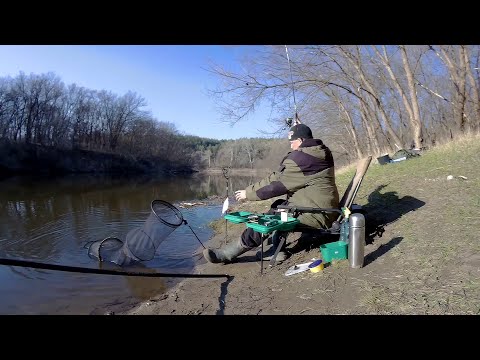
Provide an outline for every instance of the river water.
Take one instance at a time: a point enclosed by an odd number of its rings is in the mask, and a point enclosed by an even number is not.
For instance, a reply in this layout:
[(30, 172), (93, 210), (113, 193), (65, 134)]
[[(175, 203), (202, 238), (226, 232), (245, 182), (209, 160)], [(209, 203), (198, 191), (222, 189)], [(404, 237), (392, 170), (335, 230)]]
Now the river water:
[[(127, 269), (108, 263), (101, 263), (89, 257), (85, 246), (89, 241), (98, 240), (111, 236), (124, 240), (127, 233), (133, 228), (141, 226), (150, 214), (150, 202), (155, 199), (165, 200), (175, 205), (205, 246), (213, 234), (207, 224), (221, 217), (221, 207), (227, 191), (227, 180), (222, 175), (196, 176), (183, 178), (117, 177), (108, 176), (70, 175), (62, 177), (10, 177), (0, 181), (0, 257), (53, 264), (94, 268), (156, 272), (191, 273), (197, 261), (203, 261), (201, 253), (202, 247), (188, 226), (183, 225), (174, 230), (159, 247), (153, 259)], [(164, 292), (182, 279), (175, 278), (151, 278), (75, 273), (2, 265), (0, 269), (0, 314), (104, 314), (111, 311), (124, 311), (139, 303)], [(241, 189), (260, 178), (248, 176), (231, 176), (228, 183), (229, 197), (232, 202), (234, 190)], [(207, 204), (182, 208), (185, 202), (203, 202)], [(209, 281), (207, 278), (195, 281)]]

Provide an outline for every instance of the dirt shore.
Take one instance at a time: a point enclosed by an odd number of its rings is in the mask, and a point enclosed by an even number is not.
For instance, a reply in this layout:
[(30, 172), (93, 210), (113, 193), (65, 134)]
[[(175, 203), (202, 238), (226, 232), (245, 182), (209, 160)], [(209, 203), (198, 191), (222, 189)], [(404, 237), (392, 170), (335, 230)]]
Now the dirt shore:
[[(228, 264), (210, 264), (204, 260), (197, 267), (194, 273), (209, 274), (229, 274), (232, 278), (208, 279), (186, 279), (166, 293), (141, 304), (127, 313), (137, 315), (157, 315), (164, 314), (197, 315), (202, 314), (213, 315), (223, 314), (227, 315), (250, 314), (335, 314), (364, 313), (358, 303), (358, 285), (365, 276), (372, 276), (372, 271), (384, 272), (373, 264), (367, 267), (359, 269), (350, 269), (347, 260), (334, 261), (326, 266), (324, 270), (317, 273), (307, 271), (289, 276), (285, 276), (286, 269), (294, 265), (321, 258), (318, 241), (304, 236), (300, 233), (293, 233), (288, 239), (288, 250), (291, 256), (283, 263), (270, 267), (268, 262), (263, 262), (264, 271), (262, 275), (260, 264), (255, 255), (260, 248), (252, 250), (240, 256), (236, 262)], [(225, 242), (225, 234), (221, 231), (209, 241), (209, 247), (218, 247)], [(234, 241), (245, 227), (240, 224), (236, 226), (236, 231), (228, 230), (228, 241)], [(366, 255), (376, 251), (381, 243), (366, 246)], [(268, 250), (269, 246), (265, 240), (264, 250)]]

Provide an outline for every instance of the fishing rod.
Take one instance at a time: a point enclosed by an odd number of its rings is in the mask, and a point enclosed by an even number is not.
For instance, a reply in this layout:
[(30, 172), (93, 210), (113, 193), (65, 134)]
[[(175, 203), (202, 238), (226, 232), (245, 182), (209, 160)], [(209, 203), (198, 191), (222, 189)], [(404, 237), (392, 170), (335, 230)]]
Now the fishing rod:
[(192, 274), (170, 273), (150, 273), (127, 271), (120, 271), (101, 269), (88, 268), (72, 266), (60, 265), (36, 262), (32, 261), (11, 259), (0, 258), (0, 265), (13, 266), (25, 267), (50, 270), (62, 271), (66, 272), (87, 273), (109, 275), (136, 276), (134, 277), (161, 277), (184, 278), (220, 278), (225, 277), (228, 279), (232, 278), (233, 276), (226, 274)]
[[(227, 212), (229, 204), (228, 196), (229, 192), (229, 179), (228, 172), (230, 167), (223, 167), (222, 169), (223, 175), (226, 179), (226, 199), (224, 202), (224, 204), (222, 210), (222, 214)], [(225, 245), (227, 245), (228, 232), (227, 223), (227, 219), (225, 219)]]
[(284, 45), (285, 47), (287, 59), (289, 67), (290, 77), (294, 103), (295, 113), (295, 119), (287, 118), (287, 126), (292, 126), (292, 119), (293, 121), (293, 125), (299, 124), (300, 122), (297, 110), (297, 107), (295, 93), (295, 89), (293, 81), (293, 77), (292, 73), (291, 64), (289, 56), (288, 49), (287, 45)]

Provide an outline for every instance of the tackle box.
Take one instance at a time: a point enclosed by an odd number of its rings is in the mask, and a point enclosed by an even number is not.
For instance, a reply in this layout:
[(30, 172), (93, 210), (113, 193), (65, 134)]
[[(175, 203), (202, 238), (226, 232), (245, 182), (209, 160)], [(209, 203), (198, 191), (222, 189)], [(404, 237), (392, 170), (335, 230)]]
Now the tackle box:
[(226, 220), (227, 220), (234, 223), (240, 223), (247, 222), (250, 215), (254, 215), (251, 212), (241, 211), (237, 212), (234, 212), (227, 214), (224, 216)]
[(265, 234), (271, 233), (275, 230), (286, 231), (293, 230), (299, 222), (298, 218), (288, 217), (286, 221), (281, 221), (281, 215), (257, 215), (257, 219), (250, 219), (246, 222), (246, 226), (258, 232)]
[(335, 241), (337, 242), (332, 242), (320, 245), (320, 251), (322, 255), (324, 262), (327, 263), (331, 262), (334, 259), (348, 259), (348, 244), (343, 241)]

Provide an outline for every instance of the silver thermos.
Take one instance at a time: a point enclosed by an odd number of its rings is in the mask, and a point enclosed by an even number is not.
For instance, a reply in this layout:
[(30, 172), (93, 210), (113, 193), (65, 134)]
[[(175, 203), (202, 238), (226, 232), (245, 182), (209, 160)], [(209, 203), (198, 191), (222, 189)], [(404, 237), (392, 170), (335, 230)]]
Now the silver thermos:
[(363, 267), (364, 261), (365, 235), (365, 218), (362, 214), (358, 213), (353, 213), (349, 218), (349, 236), (348, 253), (348, 257), (349, 263), (351, 268), (359, 268)]

